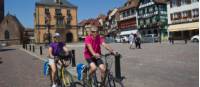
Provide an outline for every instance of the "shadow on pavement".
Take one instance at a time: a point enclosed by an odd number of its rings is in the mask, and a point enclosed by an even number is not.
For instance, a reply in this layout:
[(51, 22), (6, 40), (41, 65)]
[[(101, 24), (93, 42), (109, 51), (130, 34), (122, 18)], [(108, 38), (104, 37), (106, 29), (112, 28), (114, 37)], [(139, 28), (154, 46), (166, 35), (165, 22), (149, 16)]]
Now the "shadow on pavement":
[(0, 52), (6, 51), (10, 51), (15, 50), (17, 49), (0, 49)]

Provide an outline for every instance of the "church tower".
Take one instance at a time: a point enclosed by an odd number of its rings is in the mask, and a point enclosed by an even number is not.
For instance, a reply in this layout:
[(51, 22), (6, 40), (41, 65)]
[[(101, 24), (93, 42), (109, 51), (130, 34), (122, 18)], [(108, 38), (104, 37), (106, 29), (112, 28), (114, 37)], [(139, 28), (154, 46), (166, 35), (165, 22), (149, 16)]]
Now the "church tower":
[(0, 0), (0, 24), (4, 18), (4, 0)]

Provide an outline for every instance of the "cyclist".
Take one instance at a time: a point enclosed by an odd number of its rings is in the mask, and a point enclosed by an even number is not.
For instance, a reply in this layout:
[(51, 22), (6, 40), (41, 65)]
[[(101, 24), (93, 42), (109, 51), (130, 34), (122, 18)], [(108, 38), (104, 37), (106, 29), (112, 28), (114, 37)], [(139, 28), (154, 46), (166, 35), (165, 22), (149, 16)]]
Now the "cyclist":
[(89, 74), (91, 75), (89, 76), (91, 79), (92, 74), (93, 76), (96, 69), (98, 65), (99, 69), (100, 67), (101, 77), (102, 78), (104, 78), (105, 71), (105, 69), (106, 71), (105, 66), (103, 62), (101, 58), (100, 60), (101, 49), (101, 45), (109, 51), (109, 52), (114, 53), (113, 49), (107, 44), (104, 42), (104, 38), (98, 34), (98, 30), (97, 27), (93, 26), (90, 29), (90, 34), (87, 36), (86, 37), (84, 43), (85, 43), (84, 56), (85, 60), (86, 60), (90, 67)]
[(56, 87), (56, 80), (55, 82), (56, 76), (56, 63), (58, 62), (55, 62), (55, 58), (59, 56), (61, 52), (62, 54), (62, 52), (66, 53), (67, 56), (68, 50), (65, 44), (65, 43), (60, 40), (61, 37), (59, 33), (55, 33), (55, 35), (53, 37), (54, 41), (51, 43), (50, 44), (48, 51), (49, 59), (49, 63), (51, 70), (51, 75), (52, 87)]

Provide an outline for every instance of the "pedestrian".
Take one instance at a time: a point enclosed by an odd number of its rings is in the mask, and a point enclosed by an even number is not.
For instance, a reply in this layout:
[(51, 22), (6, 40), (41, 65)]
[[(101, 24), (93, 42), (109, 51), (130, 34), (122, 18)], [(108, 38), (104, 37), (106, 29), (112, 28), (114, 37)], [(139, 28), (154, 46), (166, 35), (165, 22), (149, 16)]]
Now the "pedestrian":
[(141, 41), (140, 37), (136, 34), (134, 34), (135, 44), (136, 48), (141, 49)]
[(131, 50), (134, 40), (134, 34), (132, 32), (129, 36), (129, 41), (130, 47), (129, 47)]
[(172, 44), (172, 39), (170, 35), (168, 39), (170, 44)]
[(187, 43), (187, 38), (184, 39), (185, 43), (186, 45)]

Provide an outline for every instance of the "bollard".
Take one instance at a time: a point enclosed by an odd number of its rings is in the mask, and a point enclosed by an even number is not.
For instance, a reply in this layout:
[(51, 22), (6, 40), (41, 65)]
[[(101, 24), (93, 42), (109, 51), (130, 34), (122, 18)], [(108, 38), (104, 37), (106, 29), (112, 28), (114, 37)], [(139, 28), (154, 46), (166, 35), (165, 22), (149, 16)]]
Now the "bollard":
[(27, 44), (25, 44), (25, 48), (27, 51)]
[(29, 49), (31, 52), (31, 45), (29, 45)]
[(72, 67), (76, 67), (76, 63), (75, 56), (75, 50), (73, 50), (71, 51), (72, 55), (72, 61), (71, 59), (72, 63)]
[(42, 55), (42, 46), (40, 46), (40, 55)]
[(22, 46), (23, 48), (24, 49), (25, 49), (25, 45), (24, 42)]
[(117, 53), (116, 52), (115, 59), (115, 72), (116, 78), (121, 79), (122, 78), (121, 75), (121, 70), (120, 61), (121, 55)]
[(33, 44), (33, 46), (32, 49), (33, 47), (33, 52), (35, 52), (35, 46)]

